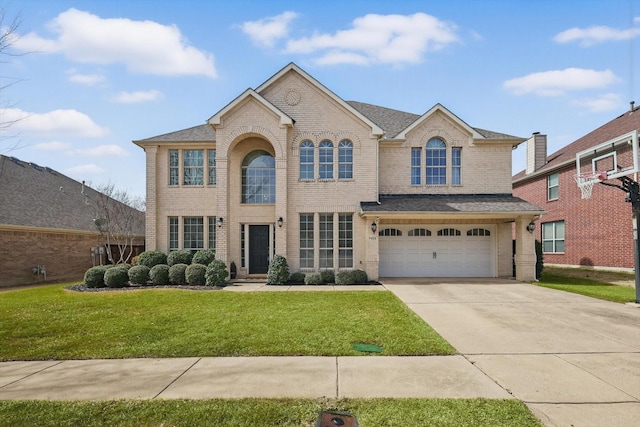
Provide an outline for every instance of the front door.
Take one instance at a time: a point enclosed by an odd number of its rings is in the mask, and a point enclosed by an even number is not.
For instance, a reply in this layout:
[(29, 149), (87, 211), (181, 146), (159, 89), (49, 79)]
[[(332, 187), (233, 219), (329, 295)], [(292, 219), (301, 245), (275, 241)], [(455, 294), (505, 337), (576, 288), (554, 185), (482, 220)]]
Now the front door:
[(268, 272), (269, 260), (269, 225), (249, 225), (249, 274), (265, 274)]

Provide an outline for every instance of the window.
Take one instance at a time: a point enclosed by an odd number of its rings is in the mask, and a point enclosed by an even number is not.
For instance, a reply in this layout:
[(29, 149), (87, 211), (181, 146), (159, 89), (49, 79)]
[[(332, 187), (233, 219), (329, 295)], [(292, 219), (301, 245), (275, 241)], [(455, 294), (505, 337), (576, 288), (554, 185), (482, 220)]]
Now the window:
[(384, 229), (379, 231), (379, 236), (402, 236), (402, 231), (394, 228), (386, 228)]
[(473, 228), (475, 229), (468, 230), (466, 234), (468, 235), (466, 236), (490, 236), (490, 231), (486, 229), (480, 228)]
[(320, 142), (319, 151), (319, 178), (324, 180), (328, 180), (333, 179), (333, 144), (329, 141), (324, 141)]
[(565, 225), (564, 221), (546, 223), (542, 224), (542, 240), (543, 252), (548, 253), (564, 253), (565, 247)]
[(338, 268), (353, 268), (353, 221), (352, 214), (339, 214), (339, 249), (338, 253), (339, 263)]
[(211, 249), (215, 249), (216, 247), (216, 218), (215, 216), (212, 216), (208, 217), (208, 248)]
[(275, 162), (274, 157), (265, 151), (257, 150), (248, 154), (245, 158), (242, 164), (242, 203), (249, 204), (274, 204), (276, 200), (275, 193), (276, 185)]
[(344, 140), (339, 143), (338, 152), (338, 179), (344, 180), (353, 178), (353, 146), (351, 142), (346, 140)]
[(426, 145), (426, 185), (446, 185), (446, 144), (440, 138), (431, 138)]
[(208, 149), (208, 185), (216, 185), (217, 181), (216, 170), (216, 149)]
[(319, 214), (319, 267), (322, 269), (328, 269), (333, 268), (333, 214)]
[(452, 175), (451, 179), (452, 185), (461, 185), (461, 148), (457, 147), (452, 147)]
[(179, 230), (178, 217), (169, 217), (169, 251), (179, 250), (179, 241), (178, 243)]
[(411, 185), (421, 185), (421, 160), (422, 152), (421, 148), (412, 148), (411, 153)]
[(307, 140), (308, 141), (303, 141), (300, 145), (300, 170), (299, 179), (304, 180), (314, 180), (314, 146), (312, 142)]
[(422, 237), (431, 236), (432, 234), (430, 230), (422, 228), (415, 228), (417, 229), (413, 229), (408, 232), (408, 236), (418, 236)]
[(547, 200), (555, 200), (559, 198), (559, 178), (558, 173), (552, 173), (547, 178)]
[(451, 228), (447, 228), (443, 229), (440, 229), (437, 233), (438, 236), (460, 236), (461, 234), (460, 230)]
[(300, 214), (300, 268), (314, 269), (314, 214)]
[(203, 185), (204, 181), (204, 150), (198, 149), (200, 150), (183, 150), (183, 185)]
[(183, 249), (198, 250), (204, 248), (204, 234), (203, 217), (184, 217), (183, 220), (184, 224), (183, 231)]
[(169, 185), (175, 186), (179, 185), (179, 150), (169, 150)]

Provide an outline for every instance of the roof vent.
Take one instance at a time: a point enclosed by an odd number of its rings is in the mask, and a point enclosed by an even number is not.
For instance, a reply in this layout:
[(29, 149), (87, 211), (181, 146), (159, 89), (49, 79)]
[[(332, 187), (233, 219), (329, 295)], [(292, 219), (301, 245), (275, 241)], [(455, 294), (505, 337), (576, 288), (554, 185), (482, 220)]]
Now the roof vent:
[(630, 111), (633, 112), (635, 108), (635, 101), (631, 101), (630, 104)]

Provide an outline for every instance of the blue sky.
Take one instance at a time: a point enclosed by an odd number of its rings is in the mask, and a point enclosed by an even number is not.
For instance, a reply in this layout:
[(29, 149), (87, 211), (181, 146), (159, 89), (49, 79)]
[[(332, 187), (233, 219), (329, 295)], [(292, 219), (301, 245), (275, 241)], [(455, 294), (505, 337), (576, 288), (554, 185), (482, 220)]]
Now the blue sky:
[[(294, 62), (342, 98), (422, 114), (439, 102), (471, 126), (526, 137), (537, 131), (548, 135), (549, 154), (627, 111), (631, 100), (640, 101), (640, 0), (559, 0), (333, 1), (191, 1), (135, 0), (120, 1), (6, 0), (0, 3), (5, 12), (4, 26), (19, 14), (20, 23), (10, 56), (5, 56), (0, 64), (1, 85), (9, 85), (0, 92), (0, 124), (19, 119), (0, 135), (0, 153), (51, 168), (94, 186), (109, 183), (134, 195), (145, 195), (145, 160), (143, 150), (130, 142), (201, 124), (250, 86), (254, 89), (290, 62)], [(513, 154), (514, 173), (524, 168), (523, 144)]]

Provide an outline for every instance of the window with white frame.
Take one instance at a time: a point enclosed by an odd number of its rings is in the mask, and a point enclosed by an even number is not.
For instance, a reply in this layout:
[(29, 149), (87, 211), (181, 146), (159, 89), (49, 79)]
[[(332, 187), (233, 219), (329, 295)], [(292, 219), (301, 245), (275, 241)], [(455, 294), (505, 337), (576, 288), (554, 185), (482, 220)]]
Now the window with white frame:
[(344, 180), (353, 179), (353, 145), (349, 140), (344, 140), (339, 143), (338, 148), (338, 180)]
[(204, 150), (200, 149), (192, 149), (190, 150), (183, 150), (183, 185), (187, 186), (194, 185), (204, 185)]
[(204, 226), (203, 217), (183, 217), (183, 248), (194, 251), (197, 250), (204, 249)]
[(547, 176), (547, 200), (557, 200), (559, 197), (559, 177), (558, 173), (553, 173)]
[(178, 217), (168, 217), (168, 234), (169, 240), (168, 245), (169, 251), (179, 250), (179, 226)]
[(565, 221), (555, 221), (555, 222), (542, 223), (542, 244), (543, 252), (548, 253), (565, 253)]
[(446, 171), (447, 167), (446, 156), (446, 145), (443, 140), (436, 138), (431, 138), (426, 145), (426, 185), (446, 185)]
[(461, 151), (462, 151), (460, 147), (452, 147), (451, 154), (452, 155), (451, 162), (452, 166), (451, 167), (451, 172), (452, 174), (451, 179), (452, 185), (461, 185)]
[(275, 160), (273, 156), (267, 152), (262, 150), (257, 150), (248, 154), (245, 158), (242, 164), (242, 203), (249, 204), (274, 204), (276, 201), (276, 181)]
[(311, 141), (305, 140), (300, 145), (300, 167), (299, 180), (314, 180), (314, 146)]
[(422, 169), (421, 163), (422, 151), (420, 147), (415, 147), (411, 149), (411, 185), (421, 185), (421, 167)]
[(208, 248), (211, 249), (215, 249), (216, 247), (216, 217), (214, 216), (210, 216), (206, 219), (208, 220)]
[(179, 171), (180, 165), (179, 154), (179, 150), (171, 149), (169, 152), (169, 185), (174, 186), (179, 186), (179, 178), (180, 174)]
[(217, 181), (216, 168), (216, 149), (209, 149), (208, 152), (208, 185), (216, 185)]
[(300, 215), (300, 269), (314, 269), (314, 214), (305, 213)]
[(325, 140), (320, 143), (319, 148), (319, 179), (324, 180), (329, 180), (333, 179), (333, 145), (331, 141)]
[(338, 237), (339, 245), (338, 256), (339, 268), (353, 268), (353, 214), (339, 214), (338, 219), (338, 225), (339, 233)]
[(333, 268), (333, 250), (334, 246), (333, 239), (333, 214), (319, 214), (319, 269), (329, 269)]

